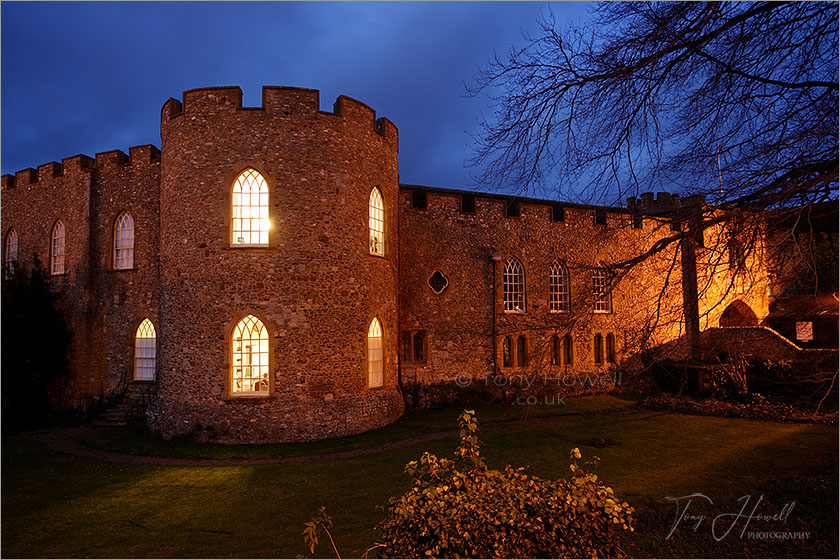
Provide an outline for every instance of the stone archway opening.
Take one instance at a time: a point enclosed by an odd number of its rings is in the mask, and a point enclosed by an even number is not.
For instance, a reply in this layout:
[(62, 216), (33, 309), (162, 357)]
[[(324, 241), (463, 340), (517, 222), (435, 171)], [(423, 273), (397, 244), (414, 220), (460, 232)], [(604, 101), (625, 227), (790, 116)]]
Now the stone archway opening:
[(721, 316), (719, 322), (719, 327), (731, 327), (740, 326), (753, 327), (758, 326), (758, 320), (756, 314), (747, 304), (740, 300), (736, 300), (729, 305), (724, 311)]

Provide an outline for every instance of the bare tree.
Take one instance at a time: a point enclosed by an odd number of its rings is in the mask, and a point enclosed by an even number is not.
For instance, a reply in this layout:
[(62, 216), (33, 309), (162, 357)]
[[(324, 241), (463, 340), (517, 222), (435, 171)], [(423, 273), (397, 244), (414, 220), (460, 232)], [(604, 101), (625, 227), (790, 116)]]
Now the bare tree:
[(504, 58), (497, 56), (481, 72), (471, 94), (487, 93), (495, 103), (494, 117), (483, 122), (473, 161), (481, 184), (545, 193), (548, 186), (560, 188), (557, 195), (607, 203), (644, 190), (665, 190), (704, 195), (709, 203), (763, 209), (836, 198), (838, 162), (838, 4), (830, 2), (613, 2), (597, 4), (588, 27), (559, 30), (552, 14), (540, 20), (541, 34)]
[[(682, 270), (684, 331), (693, 356), (697, 356), (701, 320), (756, 274), (745, 262), (767, 261), (766, 218), (752, 218), (770, 210), (778, 223), (787, 212), (799, 216), (803, 207), (826, 201), (836, 205), (838, 172), (838, 3), (820, 2), (605, 2), (594, 6), (587, 26), (560, 30), (551, 12), (540, 20), (540, 32), (522, 48), (495, 58), (481, 71), (471, 95), (486, 94), (494, 103), (493, 115), (483, 121), (472, 162), (478, 182), (485, 187), (515, 189), (524, 194), (616, 205), (642, 191), (665, 190), (695, 197), (690, 204), (671, 213), (672, 228), (635, 253), (611, 261), (615, 283), (636, 266), (655, 257)], [(695, 250), (705, 243), (705, 263), (695, 262)], [(672, 250), (678, 246), (681, 262)]]

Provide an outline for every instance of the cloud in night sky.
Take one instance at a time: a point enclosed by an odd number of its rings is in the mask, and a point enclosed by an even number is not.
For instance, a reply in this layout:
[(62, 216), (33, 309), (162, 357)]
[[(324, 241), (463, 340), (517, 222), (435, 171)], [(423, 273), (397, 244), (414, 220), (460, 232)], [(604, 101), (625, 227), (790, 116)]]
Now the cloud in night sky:
[[(183, 90), (207, 86), (240, 85), (246, 106), (260, 106), (262, 85), (285, 85), (320, 89), (322, 109), (330, 110), (337, 95), (344, 94), (362, 101), (393, 121), (400, 130), (400, 182), (458, 188), (472, 188), (469, 170), (463, 166), (471, 154), (469, 134), (477, 132), (479, 112), (488, 110), (487, 99), (466, 97), (465, 87), (494, 52), (505, 53), (514, 45), (523, 46), (522, 32), (537, 32), (537, 18), (550, 4), (526, 2), (402, 3), (265, 3), (226, 2), (144, 3), (44, 3), (2, 3), (2, 173), (9, 173), (80, 153), (87, 154), (149, 143), (160, 146), (159, 123), (161, 105), (170, 97), (180, 98)], [(586, 14), (586, 3), (556, 2), (550, 5), (559, 23), (579, 23)]]

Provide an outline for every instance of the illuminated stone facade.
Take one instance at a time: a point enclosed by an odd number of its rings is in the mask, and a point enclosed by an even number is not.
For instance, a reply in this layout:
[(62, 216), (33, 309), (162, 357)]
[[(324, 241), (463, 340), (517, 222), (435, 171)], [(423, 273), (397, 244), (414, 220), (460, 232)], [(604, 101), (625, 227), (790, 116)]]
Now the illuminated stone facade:
[[(609, 313), (594, 312), (593, 270), (644, 252), (683, 223), (672, 218), (687, 205), (670, 196), (634, 201), (628, 209), (589, 206), (398, 184), (398, 129), (364, 104), (341, 95), (333, 112), (320, 111), (317, 90), (264, 87), (262, 107), (242, 108), (239, 87), (194, 89), (164, 103), (161, 119), (161, 150), (148, 146), (70, 158), (2, 177), (3, 233), (17, 232), (19, 265), (30, 265), (33, 254), (48, 262), (50, 228), (58, 218), (66, 225), (67, 273), (53, 280), (63, 291), (74, 334), (71, 380), (62, 387), (64, 401), (80, 403), (120, 392), (133, 377), (134, 333), (145, 317), (157, 331), (157, 397), (147, 409), (148, 423), (167, 437), (194, 432), (215, 440), (257, 442), (309, 440), (361, 432), (390, 423), (404, 413), (404, 389), (441, 382), (465, 386), (496, 375), (610, 374), (621, 362), (631, 366), (641, 349), (684, 352), (683, 259), (673, 244), (618, 278)], [(739, 299), (761, 318), (768, 312), (760, 255), (751, 257), (752, 282), (732, 290), (723, 286), (736, 274), (719, 259), (726, 249), (708, 241), (696, 248), (700, 328), (717, 327), (726, 306)], [(260, 320), (268, 332), (270, 372), (267, 395), (238, 396), (231, 387), (231, 338), (236, 323), (249, 314)], [(254, 168), (267, 181), (270, 234), (266, 247), (237, 246), (231, 239), (231, 188), (239, 173)], [(113, 270), (114, 220), (127, 209), (135, 220), (134, 268)], [(516, 258), (524, 270), (525, 310), (504, 312), (503, 271), (508, 260)], [(373, 254), (369, 238), (369, 199), (374, 187), (382, 194), (385, 211), (385, 255)], [(382, 323), (382, 386), (369, 386), (368, 327), (376, 317)], [(550, 268), (559, 259), (568, 271), (569, 312), (550, 310)], [(555, 357), (553, 337), (570, 335), (572, 356)], [(594, 390), (571, 383), (563, 391)]]

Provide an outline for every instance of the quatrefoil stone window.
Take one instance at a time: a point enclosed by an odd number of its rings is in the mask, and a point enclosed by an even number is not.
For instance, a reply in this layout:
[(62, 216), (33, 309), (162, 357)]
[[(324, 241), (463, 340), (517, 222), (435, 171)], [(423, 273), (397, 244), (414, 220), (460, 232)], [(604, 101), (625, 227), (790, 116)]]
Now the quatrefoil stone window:
[(439, 271), (435, 271), (429, 279), (428, 283), (431, 288), (436, 294), (440, 294), (446, 289), (448, 285), (448, 281), (446, 277)]

